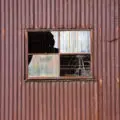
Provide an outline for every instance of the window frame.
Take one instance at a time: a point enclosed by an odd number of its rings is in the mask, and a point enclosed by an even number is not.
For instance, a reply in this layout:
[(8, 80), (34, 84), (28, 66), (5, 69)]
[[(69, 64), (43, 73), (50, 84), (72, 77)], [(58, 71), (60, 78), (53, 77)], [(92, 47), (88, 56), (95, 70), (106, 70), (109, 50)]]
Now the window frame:
[[(24, 34), (24, 55), (25, 53), (24, 58), (24, 67), (25, 65), (24, 74), (24, 79), (27, 80), (76, 80), (76, 79), (78, 80), (87, 79), (85, 80), (90, 79), (94, 79), (93, 62), (94, 64), (93, 57), (93, 53), (94, 49), (93, 44), (93, 29), (25, 29)], [(91, 76), (67, 76), (51, 77), (29, 77), (28, 72), (28, 53), (29, 55), (28, 50), (28, 33), (31, 32), (37, 32), (41, 31), (39, 32), (46, 31), (90, 31), (90, 68)], [(84, 52), (80, 52), (82, 53), (70, 53), (74, 55), (77, 54), (88, 54)], [(61, 52), (57, 53), (60, 57), (60, 54), (63, 54), (64, 55), (69, 53), (59, 53)], [(60, 47), (60, 43), (58, 43), (58, 47)], [(44, 53), (43, 53), (44, 55), (46, 54)]]

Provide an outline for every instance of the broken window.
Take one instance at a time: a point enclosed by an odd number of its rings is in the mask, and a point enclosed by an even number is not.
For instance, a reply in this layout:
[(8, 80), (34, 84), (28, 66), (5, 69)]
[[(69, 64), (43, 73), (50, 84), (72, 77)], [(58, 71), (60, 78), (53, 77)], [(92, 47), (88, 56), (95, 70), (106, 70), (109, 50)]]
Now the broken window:
[(41, 31), (37, 32), (28, 32), (28, 78), (43, 78), (43, 77), (47, 78), (52, 77), (52, 78), (71, 77), (90, 77), (91, 75), (91, 56), (90, 37), (90, 31)]

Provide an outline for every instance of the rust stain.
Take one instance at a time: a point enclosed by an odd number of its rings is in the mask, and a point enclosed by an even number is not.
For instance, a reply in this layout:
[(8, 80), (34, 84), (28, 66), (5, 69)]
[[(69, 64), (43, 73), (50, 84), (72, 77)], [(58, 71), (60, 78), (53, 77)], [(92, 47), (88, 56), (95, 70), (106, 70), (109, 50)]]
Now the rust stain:
[(117, 84), (120, 85), (120, 81), (118, 77), (117, 78)]
[(5, 37), (5, 31), (6, 33), (5, 29), (2, 29), (2, 36)]
[(100, 87), (102, 87), (103, 81), (104, 80), (100, 79), (99, 82)]

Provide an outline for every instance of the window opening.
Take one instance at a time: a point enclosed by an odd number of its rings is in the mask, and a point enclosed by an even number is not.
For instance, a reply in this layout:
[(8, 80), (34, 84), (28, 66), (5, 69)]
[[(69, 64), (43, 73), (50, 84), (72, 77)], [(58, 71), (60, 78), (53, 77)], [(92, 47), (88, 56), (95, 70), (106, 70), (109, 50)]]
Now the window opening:
[(90, 31), (44, 31), (36, 32), (32, 31), (34, 32), (28, 32), (28, 78), (32, 78), (49, 77), (74, 77), (91, 77), (91, 63), (90, 36)]

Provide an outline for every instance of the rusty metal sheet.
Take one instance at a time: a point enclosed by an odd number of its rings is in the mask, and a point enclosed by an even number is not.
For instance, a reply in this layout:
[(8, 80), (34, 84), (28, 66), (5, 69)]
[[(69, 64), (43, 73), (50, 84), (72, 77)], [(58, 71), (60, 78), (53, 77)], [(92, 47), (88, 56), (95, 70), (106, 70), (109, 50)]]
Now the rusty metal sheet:
[[(0, 120), (39, 120), (64, 120), (71, 119), (78, 120), (76, 119), (91, 120), (119, 120), (120, 118), (120, 54), (120, 40), (113, 40), (120, 37), (119, 32), (120, 21), (116, 18), (120, 17), (118, 5), (120, 5), (119, 0), (73, 0), (23, 0), (19, 1), (13, 0), (1, 0), (0, 3)], [(24, 32), (25, 29), (35, 29), (33, 28), (46, 29), (66, 29), (70, 28), (79, 29), (91, 28), (93, 31), (93, 47), (94, 51), (93, 55), (93, 70), (96, 81), (86, 81), (54, 82), (25, 82), (24, 79)], [(109, 42), (111, 40), (114, 41)]]

